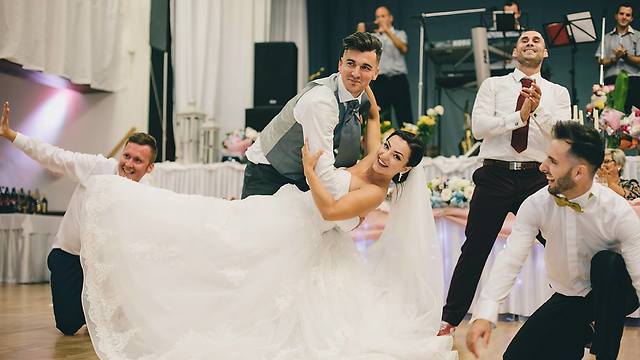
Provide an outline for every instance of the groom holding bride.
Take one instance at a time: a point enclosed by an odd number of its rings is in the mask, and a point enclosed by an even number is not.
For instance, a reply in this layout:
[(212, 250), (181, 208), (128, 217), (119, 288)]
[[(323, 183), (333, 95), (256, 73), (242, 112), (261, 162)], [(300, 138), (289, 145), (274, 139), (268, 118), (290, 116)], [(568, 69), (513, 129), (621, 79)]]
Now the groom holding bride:
[[(356, 32), (343, 39), (343, 53), (338, 65), (338, 73), (308, 83), (300, 93), (290, 100), (262, 132), (257, 140), (248, 150), (246, 154), (249, 161), (245, 170), (242, 198), (252, 195), (272, 195), (284, 184), (295, 184), (302, 192), (309, 189), (304, 176), (300, 150), (306, 137), (311, 149), (323, 151), (323, 155), (318, 160), (316, 170), (322, 182), (336, 199), (349, 192), (350, 175), (346, 170), (338, 168), (353, 166), (360, 157), (361, 129), (361, 118), (357, 113), (363, 99), (363, 94), (369, 83), (377, 77), (379, 62), (382, 52), (381, 43), (377, 38), (367, 33)], [(368, 119), (366, 133), (378, 138), (369, 139), (367, 134), (367, 142), (372, 141), (379, 142), (380, 120)]]
[[(425, 147), (414, 135), (399, 130), (380, 143), (379, 115), (375, 98), (367, 85), (377, 74), (380, 47), (377, 39), (361, 32), (346, 37), (338, 74), (311, 83), (282, 110), (248, 152), (249, 164), (244, 181), (243, 200), (235, 201), (176, 193), (112, 176), (93, 176), (85, 183), (86, 195), (81, 214), (82, 266), (84, 273), (83, 308), (96, 354), (103, 359), (261, 359), (456, 359), (451, 337), (436, 337), (442, 303), (442, 264), (423, 169), (411, 170), (421, 162)], [(381, 238), (367, 250), (366, 262), (348, 234), (362, 218), (384, 201), (390, 182), (403, 185), (392, 201), (390, 216)], [(360, 117), (355, 113), (366, 89), (371, 105), (365, 139), (365, 155), (360, 161)]]

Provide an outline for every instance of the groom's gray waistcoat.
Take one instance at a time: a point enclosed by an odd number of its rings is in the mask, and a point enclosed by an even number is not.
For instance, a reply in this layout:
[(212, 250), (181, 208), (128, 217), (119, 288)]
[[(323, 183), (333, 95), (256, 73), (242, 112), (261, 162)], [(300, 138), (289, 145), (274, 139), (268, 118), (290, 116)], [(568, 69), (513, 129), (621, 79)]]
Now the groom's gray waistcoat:
[[(301, 149), (304, 143), (302, 125), (295, 120), (293, 110), (298, 101), (303, 95), (316, 86), (328, 86), (336, 96), (339, 106), (339, 121), (334, 130), (333, 148), (335, 157), (335, 167), (346, 167), (354, 165), (359, 157), (361, 128), (358, 121), (344, 121), (347, 117), (346, 108), (338, 99), (338, 78), (337, 73), (328, 77), (315, 80), (307, 84), (304, 89), (293, 98), (289, 100), (280, 113), (276, 115), (260, 134), (260, 142), (262, 151), (270, 163), (279, 173), (288, 178), (296, 181), (304, 178), (301, 156)], [(350, 146), (339, 146), (341, 144)]]

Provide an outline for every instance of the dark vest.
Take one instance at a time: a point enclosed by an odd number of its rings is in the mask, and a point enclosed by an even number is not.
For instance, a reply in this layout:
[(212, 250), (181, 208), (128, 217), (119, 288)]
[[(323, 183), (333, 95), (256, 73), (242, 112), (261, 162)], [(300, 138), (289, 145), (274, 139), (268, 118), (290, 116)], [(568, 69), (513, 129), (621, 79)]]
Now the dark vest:
[[(293, 114), (294, 107), (303, 95), (316, 86), (328, 86), (338, 98), (338, 73), (328, 77), (315, 80), (307, 84), (304, 89), (288, 102), (281, 111), (271, 121), (260, 134), (261, 149), (272, 166), (282, 175), (292, 180), (297, 181), (304, 178), (301, 155), (301, 149), (304, 143), (304, 138), (301, 124), (296, 121)], [(347, 116), (345, 107), (337, 98), (339, 106), (339, 121), (334, 130), (334, 142), (333, 146), (335, 159), (335, 167), (347, 167), (355, 165), (360, 156), (361, 127), (359, 121), (344, 121)]]

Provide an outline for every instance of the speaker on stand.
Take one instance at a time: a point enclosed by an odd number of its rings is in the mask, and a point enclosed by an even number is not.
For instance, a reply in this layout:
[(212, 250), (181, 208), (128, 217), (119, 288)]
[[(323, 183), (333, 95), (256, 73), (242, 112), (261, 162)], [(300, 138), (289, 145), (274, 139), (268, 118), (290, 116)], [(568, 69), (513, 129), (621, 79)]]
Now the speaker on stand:
[(255, 43), (254, 62), (254, 108), (245, 110), (245, 123), (247, 127), (251, 127), (260, 132), (270, 121), (297, 92), (297, 48), (294, 42), (266, 42), (264, 43)]

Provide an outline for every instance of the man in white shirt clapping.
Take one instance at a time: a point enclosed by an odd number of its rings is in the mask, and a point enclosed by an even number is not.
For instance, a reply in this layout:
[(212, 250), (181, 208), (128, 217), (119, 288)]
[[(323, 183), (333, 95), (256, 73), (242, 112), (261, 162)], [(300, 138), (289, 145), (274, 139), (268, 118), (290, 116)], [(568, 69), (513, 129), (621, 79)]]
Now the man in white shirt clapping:
[[(105, 157), (101, 155), (83, 154), (64, 150), (29, 137), (11, 129), (9, 122), (9, 103), (4, 102), (0, 124), (0, 135), (11, 142), (28, 156), (50, 170), (64, 174), (75, 182), (80, 184), (92, 175), (119, 175), (138, 182), (153, 169), (157, 151), (156, 142), (152, 136), (145, 133), (136, 133), (129, 137), (119, 159)], [(80, 238), (80, 222), (84, 192), (82, 185), (78, 185), (72, 195), (54, 242), (53, 248), (48, 257), (48, 266), (51, 273), (51, 284), (53, 308), (57, 328), (65, 335), (73, 335), (86, 323), (82, 307), (81, 296), (84, 276), (80, 262), (81, 243)]]
[[(559, 122), (553, 128), (553, 139), (540, 169), (545, 174), (548, 185), (525, 200), (517, 214), (515, 223), (505, 248), (498, 256), (473, 312), (472, 326), (467, 335), (467, 347), (478, 357), (478, 342), (482, 337), (485, 348), (497, 319), (499, 306), (509, 293), (539, 231), (546, 238), (545, 261), (549, 284), (554, 293), (523, 325), (505, 352), (504, 359), (560, 359), (564, 360), (583, 359), (585, 342), (592, 341), (591, 352), (597, 355), (597, 359), (615, 359), (618, 353), (626, 315), (638, 309), (640, 294), (640, 220), (628, 202), (610, 189), (592, 180), (604, 157), (601, 138), (598, 133), (575, 122)], [(591, 325), (595, 321), (593, 335)]]
[(450, 335), (470, 309), (483, 268), (508, 212), (516, 213), (525, 199), (546, 185), (545, 177), (539, 170), (551, 138), (551, 129), (555, 122), (570, 119), (570, 98), (566, 88), (542, 78), (540, 72), (543, 61), (548, 55), (542, 35), (536, 31), (525, 31), (520, 35), (512, 55), (516, 63), (516, 69), (508, 75), (488, 78), (482, 84), (475, 99), (472, 117), (472, 129), (475, 139), (483, 140), (479, 155), (483, 160), (483, 165), (473, 173), (473, 180), (476, 186), (471, 202), (465, 232), (466, 238), (452, 277), (442, 317), (443, 322), (438, 335)]

